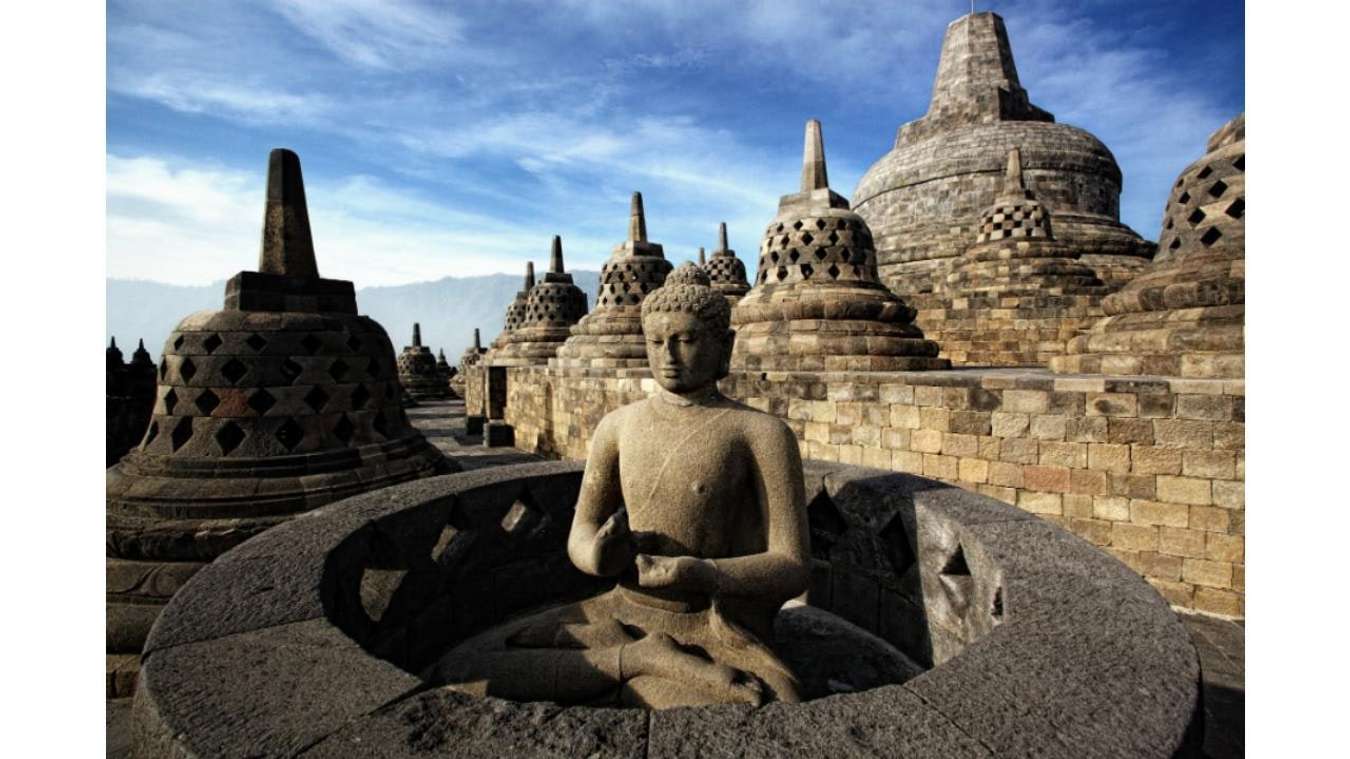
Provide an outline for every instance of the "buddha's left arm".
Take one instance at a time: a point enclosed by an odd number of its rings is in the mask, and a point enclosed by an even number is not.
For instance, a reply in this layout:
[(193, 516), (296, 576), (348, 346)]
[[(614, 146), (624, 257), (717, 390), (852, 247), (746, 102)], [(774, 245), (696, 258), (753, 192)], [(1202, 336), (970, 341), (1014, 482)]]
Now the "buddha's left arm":
[(738, 557), (716, 559), (712, 564), (715, 569), (713, 591), (718, 595), (760, 598), (783, 602), (802, 593), (808, 587), (810, 567), (807, 520), (801, 461), (798, 444), (790, 429), (781, 423), (768, 425), (770, 434), (751, 436), (749, 447), (753, 462), (752, 478), (767, 534), (766, 550), (761, 553)]

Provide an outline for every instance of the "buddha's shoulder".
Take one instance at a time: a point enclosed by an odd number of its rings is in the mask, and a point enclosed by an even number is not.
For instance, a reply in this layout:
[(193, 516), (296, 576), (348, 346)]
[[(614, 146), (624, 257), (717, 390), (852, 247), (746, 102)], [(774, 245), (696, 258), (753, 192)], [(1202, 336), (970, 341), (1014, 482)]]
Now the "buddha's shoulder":
[(726, 419), (729, 425), (733, 425), (747, 434), (752, 435), (766, 436), (770, 435), (780, 437), (784, 435), (792, 436), (791, 430), (782, 419), (772, 414), (767, 413), (731, 399), (724, 399), (724, 403), (727, 410)]

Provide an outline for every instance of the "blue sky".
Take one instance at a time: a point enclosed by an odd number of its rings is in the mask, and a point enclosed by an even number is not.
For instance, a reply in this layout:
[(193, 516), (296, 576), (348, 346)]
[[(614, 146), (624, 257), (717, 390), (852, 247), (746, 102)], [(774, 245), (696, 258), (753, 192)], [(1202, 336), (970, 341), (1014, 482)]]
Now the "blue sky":
[[(390, 0), (293, 0), (154, 2), (110, 0), (107, 9), (107, 275), (182, 284), (210, 283), (256, 265), (266, 152), (287, 145), (302, 157), (321, 272), (365, 287), (523, 269), (524, 260), (546, 261), (550, 235), (562, 234), (569, 267), (598, 268), (625, 232), (629, 193), (643, 191), (650, 235), (677, 262), (714, 245), (717, 222), (728, 221), (732, 246), (751, 264), (778, 197), (797, 186), (803, 121), (822, 119), (832, 188), (848, 197), (865, 169), (889, 148), (899, 125), (925, 112), (944, 27), (970, 8), (968, 2), (702, 2), (698, 0), (415, 3)], [(1207, 134), (1244, 107), (1244, 20), (1241, 2), (978, 2), (1004, 16), (1022, 82), (1036, 104), (1103, 139), (1126, 175), (1121, 219), (1154, 240), (1168, 189), (1179, 170), (1201, 154)]]

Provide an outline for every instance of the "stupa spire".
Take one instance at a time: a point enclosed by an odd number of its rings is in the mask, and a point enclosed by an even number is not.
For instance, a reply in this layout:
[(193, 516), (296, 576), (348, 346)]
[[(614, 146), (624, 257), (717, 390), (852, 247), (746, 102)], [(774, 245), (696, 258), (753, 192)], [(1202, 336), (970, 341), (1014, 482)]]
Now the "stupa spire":
[(415, 323), (413, 329), (412, 347), (420, 347), (422, 344), (421, 340), (420, 323)]
[(270, 151), (264, 220), (258, 272), (293, 277), (315, 279), (319, 278), (309, 221), (299, 158), (294, 152), (281, 147)]
[(698, 253), (698, 262), (700, 266), (706, 265), (706, 257), (704, 248), (700, 245)]
[(474, 330), (473, 344), (473, 348), (475, 352), (481, 352), (481, 346), (480, 331), (477, 327)]
[(557, 234), (552, 239), (550, 255), (550, 273), (560, 274), (564, 273), (564, 266), (561, 239)]
[(820, 121), (812, 119), (806, 123), (803, 163), (801, 179), (801, 191), (805, 193), (810, 191), (828, 188), (828, 181)]
[(118, 347), (116, 343), (115, 336), (112, 336), (110, 339), (109, 349), (114, 350), (118, 350)]
[(526, 273), (524, 283), (524, 289), (527, 291), (535, 286), (535, 278), (534, 265), (532, 261), (527, 262)]
[(630, 218), (628, 234), (628, 241), (635, 242), (648, 242), (642, 196), (640, 192), (633, 192), (630, 208)]
[(721, 222), (719, 225), (718, 240), (718, 247), (715, 252), (725, 251), (729, 249), (727, 230), (727, 226), (725, 222)]

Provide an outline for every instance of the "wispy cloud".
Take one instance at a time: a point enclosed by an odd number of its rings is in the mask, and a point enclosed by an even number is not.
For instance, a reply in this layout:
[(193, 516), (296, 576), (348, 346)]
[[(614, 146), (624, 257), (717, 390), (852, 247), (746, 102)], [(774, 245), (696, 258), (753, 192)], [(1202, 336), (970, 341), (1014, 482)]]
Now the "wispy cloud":
[(455, 47), (463, 42), (463, 22), (445, 6), (432, 7), (402, 0), (275, 0), (276, 9), (298, 29), (321, 43), (339, 57), (358, 66), (392, 70), (401, 70), (427, 67), (448, 61)]

